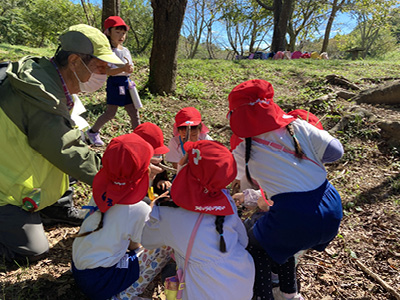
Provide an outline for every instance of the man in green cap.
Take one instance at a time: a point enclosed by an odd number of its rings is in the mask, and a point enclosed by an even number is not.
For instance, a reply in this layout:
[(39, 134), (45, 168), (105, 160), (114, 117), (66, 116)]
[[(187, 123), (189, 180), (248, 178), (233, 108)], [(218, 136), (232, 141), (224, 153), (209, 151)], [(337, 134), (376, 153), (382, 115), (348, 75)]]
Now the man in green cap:
[[(79, 24), (68, 28), (60, 37), (60, 45), (53, 59), (33, 57), (25, 57), (15, 63), (3, 63), (0, 69), (0, 141), (1, 147), (0, 154), (0, 255), (7, 260), (25, 260), (35, 261), (48, 251), (49, 245), (43, 228), (41, 216), (75, 225), (82, 223), (83, 210), (77, 210), (73, 205), (71, 195), (65, 194), (69, 188), (69, 176), (91, 185), (94, 177), (100, 167), (101, 157), (89, 148), (81, 139), (81, 133), (71, 118), (71, 113), (74, 103), (71, 95), (81, 92), (91, 93), (97, 90), (105, 83), (108, 63), (117, 64), (124, 64), (112, 51), (105, 35), (97, 29), (87, 25)], [(59, 214), (65, 210), (65, 217)]]

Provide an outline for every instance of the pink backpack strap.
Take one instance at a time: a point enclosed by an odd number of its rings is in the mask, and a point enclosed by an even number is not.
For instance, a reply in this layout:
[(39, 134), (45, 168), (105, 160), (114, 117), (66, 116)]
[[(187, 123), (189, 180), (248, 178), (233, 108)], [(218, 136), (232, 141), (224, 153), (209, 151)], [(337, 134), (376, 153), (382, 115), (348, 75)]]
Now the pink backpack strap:
[[(276, 143), (264, 140), (259, 138), (253, 137), (252, 139), (256, 142), (260, 143), (264, 145), (269, 146), (278, 150), (294, 155), (296, 155), (295, 151), (288, 149), (285, 147)], [(312, 162), (321, 168), (325, 170), (325, 168), (315, 161), (311, 159), (304, 155), (303, 155), (302, 159), (304, 159)]]
[(198, 218), (192, 231), (189, 242), (187, 248), (185, 257), (185, 261), (183, 270), (179, 269), (178, 269), (177, 273), (179, 281), (178, 291), (177, 294), (176, 299), (181, 299), (182, 297), (183, 290), (185, 287), (185, 271), (186, 271), (189, 259), (194, 242), (197, 231), (204, 216), (204, 213), (201, 213)]

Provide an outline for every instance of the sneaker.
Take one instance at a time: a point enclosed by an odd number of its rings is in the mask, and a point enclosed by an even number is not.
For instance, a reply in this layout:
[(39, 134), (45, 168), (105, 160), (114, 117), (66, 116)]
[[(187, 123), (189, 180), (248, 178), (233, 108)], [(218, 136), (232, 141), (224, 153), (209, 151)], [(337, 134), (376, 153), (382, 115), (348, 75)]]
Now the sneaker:
[(104, 144), (105, 143), (101, 140), (99, 132), (94, 133), (90, 132), (90, 129), (86, 131), (86, 134), (91, 144), (95, 145), (96, 146), (103, 146)]
[(79, 209), (74, 206), (73, 201), (73, 194), (74, 190), (71, 186), (58, 201), (52, 205), (45, 208), (39, 211), (42, 221), (43, 225), (51, 225), (61, 223), (68, 224), (74, 226), (80, 226), (82, 223), (88, 211), (84, 209)]
[(81, 226), (82, 223), (87, 213), (87, 210), (77, 208), (73, 206), (71, 207), (62, 207), (55, 205), (53, 205), (40, 210), (40, 214), (42, 221), (43, 225), (52, 225), (61, 223), (66, 224), (73, 226)]
[(293, 297), (291, 298), (287, 298), (284, 296), (282, 290), (281, 292), (279, 287), (277, 287), (272, 289), (274, 300), (292, 300), (290, 299), (297, 300), (306, 300), (300, 295), (302, 294), (298, 293)]

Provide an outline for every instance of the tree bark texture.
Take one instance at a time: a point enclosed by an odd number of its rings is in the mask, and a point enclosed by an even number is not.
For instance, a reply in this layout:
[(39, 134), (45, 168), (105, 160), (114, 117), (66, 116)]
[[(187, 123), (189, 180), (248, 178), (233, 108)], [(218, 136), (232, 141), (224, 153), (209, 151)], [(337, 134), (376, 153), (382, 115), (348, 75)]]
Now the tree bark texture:
[(111, 16), (119, 16), (120, 14), (120, 0), (103, 0), (102, 19), (102, 29), (104, 30), (103, 26), (106, 19)]
[(153, 43), (150, 60), (150, 64), (149, 87), (151, 92), (157, 94), (169, 94), (174, 92), (176, 88), (177, 60), (177, 52), (181, 27), (183, 22), (187, 1), (188, 0), (152, 0), (151, 3), (153, 10), (153, 27), (154, 31), (153, 38)]
[(327, 52), (329, 41), (331, 31), (334, 20), (336, 17), (337, 12), (342, 8), (345, 3), (345, 0), (342, 0), (338, 5), (339, 0), (334, 0), (332, 4), (332, 8), (331, 13), (329, 17), (325, 31), (323, 43), (321, 51), (321, 53), (323, 52)]
[(273, 8), (266, 4), (261, 0), (256, 0), (258, 4), (259, 4), (264, 8), (268, 10), (273, 10), (274, 14), (274, 25), (273, 36), (271, 45), (271, 49), (273, 52), (282, 51), (286, 50), (286, 36), (288, 24), (290, 18), (293, 11), (294, 0), (274, 0)]

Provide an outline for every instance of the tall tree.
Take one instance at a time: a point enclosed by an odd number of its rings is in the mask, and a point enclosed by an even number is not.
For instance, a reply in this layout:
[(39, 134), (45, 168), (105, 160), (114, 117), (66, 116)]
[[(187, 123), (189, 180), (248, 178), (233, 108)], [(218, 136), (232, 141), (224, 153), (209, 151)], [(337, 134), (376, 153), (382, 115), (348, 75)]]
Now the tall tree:
[(371, 0), (367, 1), (363, 0), (355, 1), (352, 7), (352, 11), (357, 21), (357, 26), (355, 30), (359, 33), (360, 37), (360, 46), (365, 49), (363, 56), (365, 57), (366, 55), (377, 40), (381, 31), (388, 28), (390, 21), (392, 17), (391, 12), (398, 4), (398, 0)]
[(119, 16), (120, 14), (121, 1), (119, 0), (103, 0), (102, 20), (102, 24), (104, 24), (104, 21), (110, 16)]
[(151, 5), (153, 9), (153, 43), (150, 60), (149, 88), (152, 93), (161, 94), (165, 93), (169, 94), (174, 92), (176, 88), (177, 62), (177, 52), (180, 33), (187, 3), (187, 0), (151, 0)]
[(264, 0), (256, 0), (259, 5), (261, 5), (264, 9), (268, 10), (273, 11), (274, 15), (274, 25), (272, 41), (271, 46), (271, 50), (275, 52), (282, 51), (286, 49), (286, 38), (288, 23), (292, 13), (293, 13), (293, 6), (296, 0), (274, 0), (272, 6), (267, 4)]
[(333, 23), (338, 11), (342, 10), (346, 4), (347, 4), (351, 1), (345, 0), (332, 0), (330, 3), (331, 7), (332, 7), (325, 30), (324, 38), (321, 50), (321, 52), (326, 52), (328, 48), (329, 40), (332, 27)]
[(245, 51), (253, 52), (259, 50), (262, 44), (266, 44), (264, 38), (268, 31), (267, 29), (271, 27), (271, 17), (267, 11), (252, 1), (224, 1), (224, 5), (222, 5), (221, 10), (222, 15), (220, 19), (225, 25), (227, 38), (231, 48), (235, 54), (243, 55)]
[(87, 20), (87, 24), (93, 26), (95, 26), (95, 15), (93, 12), (91, 4), (87, 0), (87, 4), (85, 0), (81, 0), (81, 4), (85, 14)]
[(187, 52), (186, 56), (190, 59), (194, 58), (201, 40), (204, 31), (207, 25), (207, 18), (208, 20), (207, 11), (207, 0), (191, 0), (186, 10), (186, 14), (183, 25), (182, 33), (186, 38), (185, 40)]
[(322, 1), (310, 1), (296, 0), (296, 4), (294, 8), (293, 17), (289, 21), (287, 30), (289, 35), (289, 41), (288, 50), (295, 51), (295, 47), (298, 37), (300, 36), (305, 40), (311, 29), (318, 27), (318, 26), (323, 18), (322, 9)]
[(133, 55), (139, 55), (143, 54), (150, 55), (151, 48), (151, 44), (153, 37), (153, 14), (152, 9), (150, 4), (150, 0), (121, 0), (121, 16), (124, 20), (130, 27), (125, 43), (125, 47), (129, 49)]

